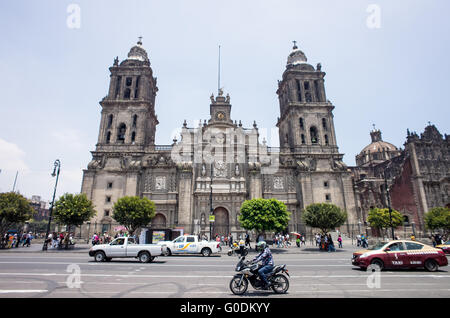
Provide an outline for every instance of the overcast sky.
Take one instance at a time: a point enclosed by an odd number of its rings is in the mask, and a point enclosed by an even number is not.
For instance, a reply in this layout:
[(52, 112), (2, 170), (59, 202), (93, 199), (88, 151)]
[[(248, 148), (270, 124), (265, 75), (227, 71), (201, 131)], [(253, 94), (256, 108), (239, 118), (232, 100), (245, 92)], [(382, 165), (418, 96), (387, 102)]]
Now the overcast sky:
[[(98, 102), (107, 94), (109, 83), (109, 68), (117, 55), (122, 61), (141, 35), (160, 89), (156, 98), (156, 112), (160, 123), (157, 127), (156, 144), (171, 144), (174, 134), (186, 118), (190, 127), (200, 119), (209, 119), (209, 96), (217, 91), (217, 71), (218, 45), (222, 48), (221, 85), (231, 97), (233, 120), (242, 120), (244, 127), (251, 127), (254, 119), (260, 128), (271, 132), (280, 113), (276, 90), (294, 39), (313, 66), (320, 63), (327, 74), (325, 80), (327, 98), (335, 105), (334, 116), (338, 147), (348, 165), (355, 165), (355, 157), (370, 141), (369, 132), (374, 124), (383, 132), (383, 139), (401, 148), (405, 141), (407, 128), (422, 133), (429, 120), (444, 134), (449, 132), (449, 111), (448, 98), (450, 61), (449, 57), (450, 5), (449, 0), (349, 0), (345, 1), (259, 0), (202, 0), (156, 1), (70, 0), (26, 1), (0, 1), (0, 95), (0, 192), (12, 191), (16, 170), (19, 174), (15, 188), (28, 197), (39, 195), (47, 200), (51, 199), (55, 179), (50, 176), (55, 159), (60, 159), (62, 164), (57, 196), (66, 192), (77, 193), (81, 190), (82, 169), (86, 168), (97, 141), (101, 108)], [(278, 146), (279, 141), (268, 134), (268, 145)]]

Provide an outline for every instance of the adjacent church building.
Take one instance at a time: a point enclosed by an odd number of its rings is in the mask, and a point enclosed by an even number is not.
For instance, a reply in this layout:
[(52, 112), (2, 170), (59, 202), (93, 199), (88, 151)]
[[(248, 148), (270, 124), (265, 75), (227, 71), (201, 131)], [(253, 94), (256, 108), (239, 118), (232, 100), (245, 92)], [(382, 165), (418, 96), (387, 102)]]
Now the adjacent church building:
[[(350, 226), (366, 220), (368, 209), (385, 204), (379, 166), (395, 160), (403, 165), (407, 157), (410, 166), (402, 170), (396, 164), (388, 169), (402, 171), (410, 169), (401, 176), (411, 179), (409, 189), (413, 199), (407, 200), (393, 193), (393, 204), (402, 205), (410, 218), (420, 222), (424, 212), (433, 204), (448, 205), (449, 178), (448, 152), (449, 138), (432, 131), (420, 138), (413, 134), (407, 137), (410, 145), (403, 151), (388, 143), (383, 142), (379, 130), (371, 133), (373, 143), (356, 157), (357, 167), (347, 167), (343, 162), (343, 154), (339, 153), (333, 118), (333, 104), (327, 99), (324, 83), (325, 76), (320, 63), (315, 67), (308, 63), (305, 55), (295, 44), (290, 54), (277, 90), (280, 114), (276, 122), (279, 132), (279, 148), (270, 147), (260, 138), (257, 123), (248, 128), (232, 117), (231, 97), (220, 89), (217, 96), (211, 95), (209, 101), (210, 118), (196, 127), (188, 127), (186, 121), (181, 124), (181, 140), (174, 139), (172, 145), (155, 145), (155, 136), (158, 123), (156, 112), (158, 86), (147, 54), (140, 40), (130, 51), (127, 58), (121, 62), (116, 58), (110, 70), (110, 83), (107, 96), (101, 100), (101, 118), (97, 145), (92, 154), (92, 160), (83, 174), (82, 190), (95, 205), (98, 214), (90, 221), (90, 232), (109, 232), (117, 225), (112, 217), (112, 209), (115, 202), (123, 196), (145, 196), (156, 203), (156, 215), (148, 227), (157, 228), (183, 229), (184, 233), (209, 234), (211, 225), (213, 234), (225, 235), (232, 233), (235, 237), (246, 232), (239, 225), (238, 219), (242, 202), (254, 198), (274, 198), (283, 201), (291, 213), (289, 231), (310, 232), (301, 222), (301, 211), (311, 203), (328, 202), (336, 205), (347, 211), (348, 221), (341, 231), (350, 232)], [(427, 142), (430, 138), (439, 142), (440, 156), (430, 158)], [(437, 165), (438, 160), (441, 173), (430, 176), (425, 167)], [(403, 192), (403, 181), (397, 181), (394, 189)], [(437, 196), (443, 199), (431, 201), (426, 198)], [(425, 159), (433, 163), (420, 165)], [(210, 225), (210, 214), (216, 217)], [(207, 106), (208, 97), (205, 95), (205, 111)], [(392, 173), (389, 180), (392, 184), (394, 177)], [(417, 178), (418, 168), (422, 174)]]

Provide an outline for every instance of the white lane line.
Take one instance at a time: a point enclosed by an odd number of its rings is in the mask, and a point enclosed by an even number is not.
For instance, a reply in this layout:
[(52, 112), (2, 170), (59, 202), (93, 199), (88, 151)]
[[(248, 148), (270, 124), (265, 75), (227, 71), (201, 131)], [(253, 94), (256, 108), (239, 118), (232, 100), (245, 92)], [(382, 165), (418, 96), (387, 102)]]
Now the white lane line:
[(298, 291), (293, 292), (297, 294), (312, 293), (339, 293), (341, 294), (351, 292), (351, 293), (364, 292), (398, 292), (402, 291), (409, 292), (428, 292), (445, 291), (450, 292), (450, 289), (421, 289), (417, 290), (409, 289), (369, 289), (353, 290), (349, 290), (343, 289), (341, 290), (331, 290), (299, 291)]
[[(157, 275), (115, 274), (102, 274), (81, 274), (81, 276), (86, 277), (111, 277), (134, 278), (230, 278), (234, 275)], [(301, 275), (297, 276), (289, 276), (292, 278), (362, 278), (366, 279), (369, 275)], [(389, 278), (450, 278), (450, 275), (410, 275), (382, 274), (382, 277)], [(4, 272), (0, 274), (0, 275), (5, 276), (67, 276), (67, 273), (24, 273), (8, 272)]]
[(0, 294), (11, 293), (41, 293), (48, 292), (48, 290), (0, 290)]
[[(132, 265), (128, 263), (120, 264), (119, 262), (113, 263), (86, 263), (64, 262), (0, 262), (0, 264), (14, 264), (18, 265), (23, 264), (30, 264), (34, 265), (38, 264), (55, 265), (67, 265), (74, 264), (78, 265), (97, 266), (115, 266), (119, 265), (126, 266)], [(195, 264), (157, 264), (153, 263), (148, 266), (157, 267), (223, 267), (230, 268), (229, 264), (218, 265), (210, 264), (203, 264), (199, 265)], [(319, 265), (315, 264), (309, 265), (289, 265), (288, 263), (287, 267), (348, 267), (352, 264), (345, 264), (339, 265), (329, 264)], [(137, 263), (133, 265), (140, 265), (142, 264), (135, 262)]]

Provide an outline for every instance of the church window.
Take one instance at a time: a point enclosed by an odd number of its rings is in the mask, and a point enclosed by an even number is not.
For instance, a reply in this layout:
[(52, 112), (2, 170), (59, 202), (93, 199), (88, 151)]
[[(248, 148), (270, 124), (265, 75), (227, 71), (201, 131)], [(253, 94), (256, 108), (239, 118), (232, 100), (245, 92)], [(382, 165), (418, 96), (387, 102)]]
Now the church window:
[(133, 118), (133, 127), (136, 127), (137, 124), (137, 120), (138, 116), (136, 115), (134, 115)]
[(106, 210), (104, 211), (105, 213), (104, 214), (105, 216), (109, 216), (110, 214), (110, 210)]
[(109, 144), (110, 142), (111, 136), (111, 132), (108, 131), (106, 138), (106, 143)]
[(126, 80), (126, 86), (131, 86), (132, 84), (132, 78), (131, 77), (127, 77)]
[(299, 121), (300, 129), (304, 130), (304, 122), (303, 118), (300, 118)]
[(131, 141), (133, 144), (135, 142), (136, 134), (136, 132), (132, 132)]
[(317, 144), (319, 140), (318, 141), (318, 137), (317, 128), (313, 126), (313, 127), (310, 128), (310, 132), (311, 142), (313, 144)]
[(332, 201), (331, 200), (331, 194), (326, 194), (325, 196), (325, 200), (328, 202)]
[(297, 87), (298, 101), (301, 102), (302, 100), (301, 92), (301, 88), (300, 81), (298, 80), (296, 80)]
[(125, 141), (126, 126), (123, 122), (119, 127), (118, 131), (117, 140), (118, 141), (124, 143)]
[(325, 140), (325, 145), (329, 145), (329, 142), (328, 135), (326, 135), (324, 136)]
[(107, 185), (107, 189), (112, 189), (113, 185), (113, 182), (108, 182)]
[(119, 76), (118, 75), (115, 89), (115, 98), (118, 98), (120, 93), (120, 89), (122, 78), (123, 77)]
[(310, 89), (310, 85), (309, 81), (305, 81), (304, 84), (304, 86), (305, 90), (309, 90)]
[(111, 196), (106, 196), (106, 201), (105, 199), (106, 203), (111, 203)]
[(130, 88), (126, 88), (124, 92), (124, 99), (130, 99), (131, 95), (131, 91)]
[(140, 77), (139, 75), (136, 79), (135, 88), (135, 93), (134, 97), (136, 100), (139, 96), (139, 83)]
[(328, 181), (324, 181), (324, 186), (325, 188), (329, 188), (329, 182)]
[(301, 143), (304, 144), (306, 143), (305, 139), (305, 135), (303, 134), (301, 134)]
[(326, 118), (322, 118), (322, 126), (324, 130), (327, 130), (327, 125)]
[(108, 117), (108, 121), (107, 128), (111, 128), (113, 120), (113, 116), (111, 113)]
[(306, 92), (305, 95), (306, 102), (312, 102), (312, 96), (310, 92)]

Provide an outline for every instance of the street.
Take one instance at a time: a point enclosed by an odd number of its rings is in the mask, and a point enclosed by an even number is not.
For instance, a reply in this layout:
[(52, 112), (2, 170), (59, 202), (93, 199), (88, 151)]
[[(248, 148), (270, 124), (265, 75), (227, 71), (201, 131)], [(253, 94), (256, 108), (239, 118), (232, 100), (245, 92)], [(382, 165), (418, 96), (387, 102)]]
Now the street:
[[(332, 253), (318, 251), (311, 247), (299, 249), (294, 247), (274, 252), (275, 264), (287, 264), (290, 276), (290, 287), (287, 295), (277, 295), (270, 291), (256, 291), (250, 286), (245, 296), (237, 297), (230, 292), (229, 285), (238, 257), (224, 254), (205, 257), (194, 255), (159, 257), (152, 263), (143, 264), (136, 261), (115, 259), (108, 263), (97, 263), (85, 253), (65, 251), (55, 253), (0, 251), (0, 294), (4, 297), (26, 297), (37, 298), (41, 297), (82, 298), (109, 297), (113, 298), (138, 297), (165, 298), (234, 298), (256, 297), (269, 298), (361, 297), (376, 297), (441, 298), (450, 297), (450, 276), (448, 267), (444, 267), (433, 273), (428, 272), (423, 269), (413, 270), (382, 271), (378, 285), (374, 284), (373, 273), (359, 270), (351, 265), (351, 255), (356, 248), (350, 245), (350, 248)], [(254, 257), (255, 253), (250, 253), (248, 257)]]

